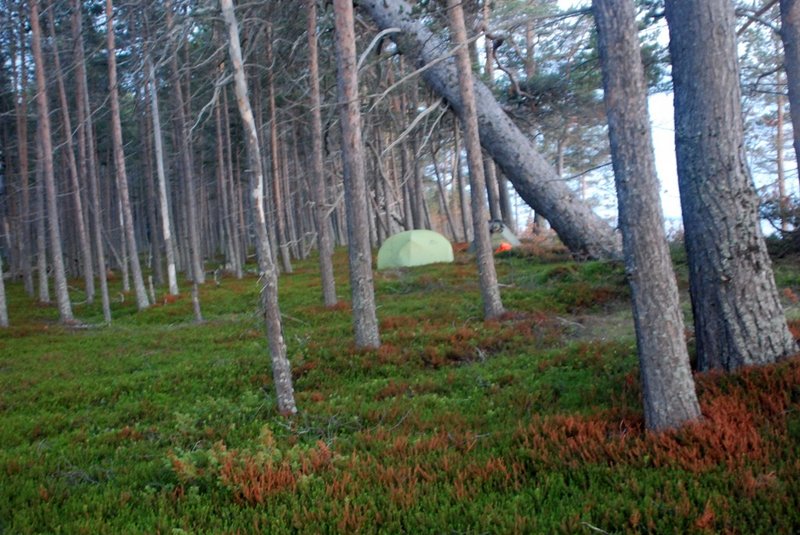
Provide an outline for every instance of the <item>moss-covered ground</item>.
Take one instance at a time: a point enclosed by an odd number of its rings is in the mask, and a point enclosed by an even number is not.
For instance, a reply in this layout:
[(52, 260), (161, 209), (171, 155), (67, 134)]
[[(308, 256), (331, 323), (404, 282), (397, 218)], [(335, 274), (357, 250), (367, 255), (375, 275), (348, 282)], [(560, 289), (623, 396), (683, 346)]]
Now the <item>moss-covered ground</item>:
[[(507, 314), (501, 321), (483, 322), (473, 259), (460, 252), (454, 264), (376, 273), (376, 290), (383, 347), (370, 352), (353, 349), (345, 252), (336, 254), (339, 306), (330, 311), (321, 306), (320, 284), (314, 259), (296, 264), (294, 274), (280, 277), (285, 336), (294, 371), (299, 414), (289, 419), (276, 414), (264, 332), (257, 312), (258, 282), (254, 276), (208, 283), (200, 289), (205, 323), (194, 324), (189, 295), (173, 300), (160, 295), (158, 304), (140, 313), (114, 280), (113, 325), (102, 327), (99, 305), (76, 305), (75, 312), (86, 326), (59, 326), (55, 308), (36, 305), (14, 282), (7, 287), (12, 327), (0, 333), (0, 533), (626, 533), (797, 533), (800, 529), (800, 361), (795, 358), (773, 366), (730, 374), (696, 374), (705, 420), (678, 431), (656, 435), (645, 432), (639, 402), (638, 369), (624, 273), (620, 265), (513, 252), (496, 260)], [(796, 317), (800, 272), (794, 260), (775, 266), (789, 316)]]

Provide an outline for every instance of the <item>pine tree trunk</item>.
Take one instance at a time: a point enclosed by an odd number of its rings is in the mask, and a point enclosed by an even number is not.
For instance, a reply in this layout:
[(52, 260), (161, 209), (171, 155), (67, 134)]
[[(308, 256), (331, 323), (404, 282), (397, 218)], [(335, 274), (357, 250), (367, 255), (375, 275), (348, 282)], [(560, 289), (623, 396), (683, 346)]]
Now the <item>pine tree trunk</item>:
[(334, 0), (333, 7), (334, 14), (337, 73), (337, 94), (342, 137), (345, 197), (347, 217), (350, 275), (355, 342), (357, 348), (376, 348), (380, 346), (380, 342), (375, 302), (372, 267), (372, 255), (369, 237), (369, 222), (363, 145), (361, 134), (360, 105), (357, 74), (353, 5), (349, 0)]
[(82, 261), (81, 270), (83, 276), (87, 303), (93, 303), (95, 295), (95, 289), (94, 272), (92, 260), (92, 250), (89, 238), (81, 194), (82, 185), (79, 177), (73, 142), (73, 130), (68, 106), (68, 102), (57, 44), (53, 9), (48, 9), (48, 24), (58, 92), (62, 123), (64, 131), (65, 143), (64, 149), (66, 153), (71, 189), (71, 195), (74, 205), (75, 213), (74, 222)]
[(459, 142), (459, 134), (458, 119), (454, 114), (453, 119), (454, 142), (453, 151), (452, 172), (454, 176), (454, 183), (457, 190), (458, 198), (458, 206), (462, 224), (463, 236), (463, 241), (467, 244), (470, 240), (469, 231), (470, 225), (469, 210), (464, 187), (461, 163), (461, 150)]
[(94, 135), (91, 118), (86, 69), (86, 61), (83, 42), (81, 12), (82, 4), (81, 0), (75, 0), (71, 18), (72, 34), (74, 45), (74, 56), (76, 95), (76, 109), (78, 121), (79, 155), (79, 164), (82, 175), (87, 177), (89, 188), (89, 195), (91, 206), (90, 211), (98, 281), (100, 286), (102, 308), (105, 322), (111, 323), (110, 299), (108, 291), (106, 257), (103, 239), (103, 229), (99, 182), (97, 168)]
[(235, 224), (234, 212), (231, 207), (231, 203), (228, 185), (230, 178), (226, 178), (227, 170), (223, 140), (224, 135), (222, 124), (221, 103), (218, 102), (215, 108), (216, 151), (218, 194), (221, 201), (220, 216), (223, 233), (223, 245), (228, 264), (238, 279), (242, 277), (242, 270), (235, 243), (233, 228)]
[[(546, 217), (565, 245), (576, 255), (594, 258), (620, 258), (620, 246), (618, 238), (611, 227), (576, 197), (562, 181), (558, 180), (553, 169), (536, 150), (532, 143), (503, 111), (488, 89), (473, 77), (474, 92), (479, 105), (477, 109), (481, 143), (513, 184), (520, 195), (532, 208)], [(368, 12), (381, 29), (400, 28), (403, 33), (393, 35), (401, 51), (414, 57), (417, 67), (430, 66), (421, 76), (435, 92), (446, 99), (458, 113), (462, 114), (463, 104), (460, 96), (457, 72), (451, 60), (429, 65), (448, 51), (444, 40), (434, 35), (423, 22), (413, 18), (414, 8), (404, 0), (364, 0), (358, 4)]]
[(527, 21), (525, 24), (525, 55), (523, 59), (524, 68), (527, 80), (531, 82), (536, 73), (535, 46), (535, 29), (532, 21)]
[(788, 94), (793, 133), (793, 143), (797, 161), (800, 161), (800, 0), (780, 0), (780, 10), (781, 24), (780, 35), (783, 43), (784, 59), (784, 66), (787, 78)]
[(164, 241), (167, 264), (167, 276), (170, 295), (178, 295), (179, 291), (173, 240), (173, 234), (170, 213), (169, 197), (167, 191), (167, 182), (164, 164), (164, 152), (158, 100), (158, 89), (156, 83), (154, 68), (151, 57), (147, 56), (145, 60), (145, 69), (149, 84), (150, 112), (152, 119), (154, 151), (158, 181), (159, 203), (162, 236)]
[(592, 6), (598, 33), (598, 44), (603, 75), (604, 96), (609, 124), (609, 135), (619, 208), (619, 224), (622, 234), (626, 269), (631, 290), (641, 377), (646, 427), (658, 430), (676, 427), (701, 416), (691, 372), (677, 287), (664, 229), (647, 108), (647, 90), (641, 60), (633, 0), (594, 0)]
[(43, 163), (44, 159), (40, 133), (37, 127), (36, 154), (37, 158), (35, 171), (36, 177), (35, 203), (36, 241), (36, 265), (38, 284), (38, 302), (45, 304), (51, 303), (49, 288), (47, 256), (47, 240), (46, 236), (47, 232), (46, 226), (47, 222), (47, 216), (45, 206), (45, 191)]
[(794, 353), (798, 348), (788, 330), (771, 269), (771, 264), (760, 229), (758, 199), (745, 158), (733, 5), (727, 0), (666, 0), (666, 16), (669, 26), (675, 100), (675, 133), (678, 174), (690, 275), (699, 369), (720, 368), (730, 370), (747, 365), (768, 363)]
[(200, 302), (199, 293), (199, 287), (197, 283), (193, 281), (191, 295), (192, 299), (193, 311), (195, 323), (202, 323), (203, 319)]
[(303, 260), (307, 259), (312, 246), (313, 222), (313, 203), (310, 197), (310, 190), (308, 179), (307, 159), (304, 154), (301, 159), (299, 148), (300, 144), (297, 124), (292, 129), (292, 169), (293, 175), (286, 175), (298, 177), (290, 183), (294, 186), (292, 195), (294, 206), (290, 219), (293, 223), (297, 234), (296, 241), (299, 257)]
[(133, 213), (131, 207), (123, 144), (116, 67), (116, 54), (113, 21), (113, 5), (112, 0), (106, 0), (107, 38), (109, 82), (112, 137), (119, 199), (121, 207), (121, 214), (124, 222), (122, 230), (124, 234), (128, 249), (130, 269), (134, 284), (138, 309), (143, 310), (149, 306), (149, 300), (143, 280), (134, 230)]
[(272, 35), (271, 26), (268, 25), (266, 39), (266, 48), (267, 82), (270, 128), (270, 152), (273, 205), (275, 209), (275, 223), (276, 235), (283, 272), (288, 274), (293, 272), (287, 239), (285, 194), (282, 181), (280, 150), (278, 140), (277, 117), (273, 71), (274, 67), (272, 55)]
[(229, 186), (229, 196), (231, 200), (231, 238), (233, 245), (233, 252), (237, 259), (235, 276), (240, 280), (243, 276), (243, 272), (246, 256), (243, 252), (247, 248), (240, 235), (246, 231), (243, 219), (243, 207), (237, 179), (234, 173), (229, 113), (228, 106), (227, 87), (224, 86), (222, 96), (222, 115), (224, 131), (225, 163), (228, 178), (226, 182)]
[[(148, 85), (142, 88), (142, 97), (145, 108), (143, 118), (140, 122), (140, 134), (142, 141), (142, 153), (145, 164), (144, 168), (147, 228), (146, 235), (149, 239), (151, 267), (155, 283), (160, 286), (165, 282), (163, 263), (162, 246), (163, 242), (160, 238), (159, 225), (157, 211), (158, 202), (156, 181), (154, 177), (154, 156), (151, 148), (153, 144), (153, 130), (152, 115), (146, 111), (150, 101)], [(151, 290), (150, 296), (152, 303), (157, 302)]]
[[(28, 142), (28, 78), (27, 55), (24, 51), (25, 27), (25, 17), (19, 16), (20, 26), (18, 32), (20, 41), (18, 47), (20, 60), (18, 68), (16, 61), (12, 62), (12, 81), (15, 89), (14, 98), (16, 121), (17, 145), (17, 154), (20, 185), (20, 207), (19, 217), (20, 237), (18, 241), (18, 252), (19, 258), (17, 263), (22, 274), (25, 293), (33, 298), (34, 292), (32, 261), (31, 227), (30, 184), (30, 168)], [(19, 2), (20, 15), (24, 9), (24, 2)], [(15, 50), (12, 56), (16, 57)]]
[[(187, 122), (187, 104), (181, 83), (176, 50), (171, 56), (169, 61), (170, 77), (173, 88), (172, 92), (175, 100), (175, 119), (177, 123), (175, 130), (177, 146), (181, 163), (185, 202), (184, 206), (188, 238), (188, 266), (191, 279), (199, 284), (203, 284), (205, 280), (205, 274), (200, 240), (199, 219), (197, 211), (198, 203), (196, 189), (198, 185), (194, 175)], [(171, 32), (174, 26), (171, 2), (167, 1), (165, 5), (167, 28)]]
[(38, 0), (29, 0), (31, 31), (31, 46), (34, 60), (37, 91), (36, 97), (38, 114), (44, 188), (46, 198), (49, 235), (57, 303), (61, 323), (68, 323), (73, 321), (73, 316), (64, 267), (54, 171), (52, 142), (46, 79), (41, 43), (42, 32), (39, 19)]
[(256, 125), (248, 94), (240, 45), (238, 26), (235, 16), (232, 0), (220, 0), (222, 14), (229, 32), (229, 51), (234, 77), (236, 98), (243, 125), (247, 151), (251, 172), (252, 196), (254, 207), (253, 212), (257, 236), (257, 254), (263, 287), (261, 293), (262, 302), (272, 363), (273, 380), (275, 385), (278, 409), (282, 414), (293, 414), (297, 412), (294, 396), (290, 366), (283, 337), (280, 310), (278, 300), (278, 279), (266, 228), (266, 219), (262, 202), (264, 185), (264, 174)]
[(440, 208), (446, 218), (446, 222), (449, 229), (450, 236), (453, 241), (457, 240), (455, 226), (449, 205), (442, 177), (439, 170), (438, 159), (438, 146), (436, 151), (432, 146), (431, 153), (431, 160), (437, 185), (437, 190), (439, 194)]
[(9, 327), (9, 321), (7, 309), (6, 295), (5, 290), (5, 286), (2, 263), (2, 258), (0, 255), (0, 327), (5, 328)]
[(483, 157), (484, 174), (486, 181), (486, 191), (489, 210), (489, 219), (498, 221), (502, 220), (497, 174), (496, 167), (490, 156)]
[(118, 217), (118, 224), (120, 231), (120, 248), (121, 254), (120, 265), (122, 273), (122, 288), (124, 293), (130, 292), (130, 276), (129, 251), (127, 237), (125, 230), (125, 221), (124, 210), (122, 205), (122, 201), (118, 195), (116, 213)]
[[(498, 174), (494, 162), (487, 153), (484, 157), (484, 171), (486, 182), (486, 189), (489, 206), (490, 219), (498, 221), (502, 219), (498, 178)], [(485, 76), (488, 81), (490, 92), (494, 81), (494, 41), (488, 37), (484, 39), (485, 60), (484, 65)], [(487, 27), (491, 12), (491, 6), (490, 2), (484, 2), (482, 9), (483, 24)]]
[[(267, 225), (268, 243), (271, 249), (272, 258), (278, 261), (280, 254), (277, 233), (276, 211), (271, 208), (275, 205), (272, 202), (272, 188), (265, 183), (265, 188), (262, 192), (262, 198), (259, 200), (264, 206)], [(259, 132), (263, 132), (266, 127), (263, 118), (263, 107), (262, 90), (261, 86), (262, 80), (262, 76), (253, 76), (253, 100), (256, 104), (253, 110), (254, 114), (254, 118)], [(260, 153), (262, 157), (261, 164), (265, 174), (264, 181), (268, 180), (265, 171), (271, 167), (267, 161), (266, 156), (270, 151), (265, 144), (265, 140), (266, 136), (259, 136), (260, 148)], [(281, 266), (276, 265), (278, 270)], [(251, 198), (251, 203), (254, 202)]]
[[(780, 226), (781, 232), (784, 237), (789, 229), (789, 213), (788, 198), (786, 194), (784, 145), (785, 112), (784, 114), (784, 95), (780, 93), (776, 95), (777, 122), (775, 136), (775, 144), (776, 180), (778, 192), (778, 202), (780, 217)], [(778, 87), (782, 86), (782, 81), (779, 72), (777, 83)]]
[(399, 197), (402, 203), (403, 223), (403, 230), (407, 231), (414, 229), (414, 224), (411, 195), (409, 189), (408, 154), (405, 146), (400, 146), (400, 178)]
[(458, 47), (455, 56), (460, 88), (461, 117), (469, 168), (474, 239), (484, 314), (484, 319), (496, 319), (504, 313), (497, 280), (491, 243), (486, 206), (484, 170), (484, 161), (480, 145), (475, 95), (473, 90), (471, 65), (466, 47), (467, 39), (461, 0), (448, 0), (449, 22), (454, 47)]
[(329, 220), (326, 183), (324, 171), (322, 136), (321, 105), (316, 27), (316, 0), (307, 0), (307, 26), (309, 57), (309, 79), (311, 118), (311, 172), (311, 194), (313, 205), (314, 218), (317, 231), (316, 241), (318, 250), (324, 303), (327, 307), (335, 306), (338, 300), (336, 295), (332, 256), (333, 251)]

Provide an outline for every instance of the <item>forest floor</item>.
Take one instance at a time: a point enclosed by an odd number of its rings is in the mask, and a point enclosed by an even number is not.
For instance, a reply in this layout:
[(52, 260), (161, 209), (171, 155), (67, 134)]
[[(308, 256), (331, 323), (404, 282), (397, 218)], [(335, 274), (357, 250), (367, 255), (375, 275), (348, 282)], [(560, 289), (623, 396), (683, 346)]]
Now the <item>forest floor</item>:
[[(296, 263), (294, 273), (280, 277), (281, 307), (300, 414), (287, 419), (276, 412), (264, 331), (257, 312), (258, 282), (255, 276), (205, 283), (200, 292), (205, 323), (195, 324), (187, 285), (178, 299), (164, 298), (142, 313), (114, 280), (113, 324), (103, 327), (99, 305), (76, 305), (75, 315), (90, 327), (68, 328), (57, 324), (57, 311), (28, 299), (19, 284), (7, 284), (11, 328), (0, 332), (0, 533), (626, 533), (800, 533), (800, 358), (732, 374), (695, 374), (704, 420), (674, 432), (655, 434), (644, 431), (629, 296), (622, 265), (603, 262), (575, 263), (560, 254), (527, 249), (496, 258), (506, 314), (500, 321), (483, 322), (474, 259), (458, 252), (456, 263), (377, 273), (375, 279), (382, 347), (371, 352), (353, 349), (345, 251), (336, 252), (337, 292), (343, 303), (331, 310), (323, 308), (315, 260)], [(776, 276), (792, 327), (799, 333), (800, 262), (776, 259)], [(686, 263), (676, 254), (676, 267), (685, 293)]]

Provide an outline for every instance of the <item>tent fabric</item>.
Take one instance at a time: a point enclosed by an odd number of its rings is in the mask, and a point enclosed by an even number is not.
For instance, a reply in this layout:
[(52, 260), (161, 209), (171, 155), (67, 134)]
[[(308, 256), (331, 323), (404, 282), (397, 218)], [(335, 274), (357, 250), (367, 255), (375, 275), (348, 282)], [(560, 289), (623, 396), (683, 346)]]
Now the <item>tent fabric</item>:
[(502, 231), (493, 233), (490, 234), (493, 247), (495, 249), (500, 246), (504, 242), (509, 244), (513, 248), (519, 247), (522, 243), (520, 241), (508, 227), (502, 226)]
[(377, 265), (378, 270), (393, 268), (417, 266), (441, 262), (446, 263), (453, 262), (454, 258), (452, 246), (444, 236), (433, 231), (420, 229), (402, 232), (392, 236), (385, 241), (378, 252)]
[(500, 244), (494, 251), (495, 254), (506, 252), (512, 250), (512, 245), (508, 242), (503, 241)]

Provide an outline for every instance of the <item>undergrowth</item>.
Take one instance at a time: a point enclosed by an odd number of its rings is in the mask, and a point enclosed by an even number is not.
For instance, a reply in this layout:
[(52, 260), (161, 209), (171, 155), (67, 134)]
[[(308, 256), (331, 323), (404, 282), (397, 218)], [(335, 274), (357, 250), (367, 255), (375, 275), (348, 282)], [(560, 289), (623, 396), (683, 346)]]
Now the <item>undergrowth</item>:
[[(203, 285), (200, 293), (205, 323), (194, 324), (190, 297), (159, 297), (156, 305), (141, 313), (114, 282), (113, 324), (102, 327), (99, 305), (76, 304), (75, 313), (86, 324), (74, 329), (58, 325), (55, 308), (35, 305), (16, 283), (7, 286), (12, 326), (0, 334), (0, 533), (580, 533), (609, 532), (788, 533), (800, 531), (800, 359), (728, 375), (696, 375), (704, 419), (680, 430), (655, 435), (644, 430), (639, 400), (638, 369), (624, 273), (620, 265), (596, 262), (577, 264), (555, 254), (544, 261), (523, 252), (497, 257), (503, 300), (510, 312), (498, 321), (482, 322), (475, 266), (465, 253), (455, 263), (375, 274), (382, 347), (371, 351), (354, 350), (344, 251), (336, 254), (339, 306), (323, 308), (314, 260), (298, 263), (294, 274), (279, 279), (284, 326), (300, 413), (289, 419), (277, 415), (263, 329), (257, 310), (259, 284), (254, 276)], [(799, 270), (788, 262), (777, 267), (791, 327), (799, 335), (795, 293)]]

